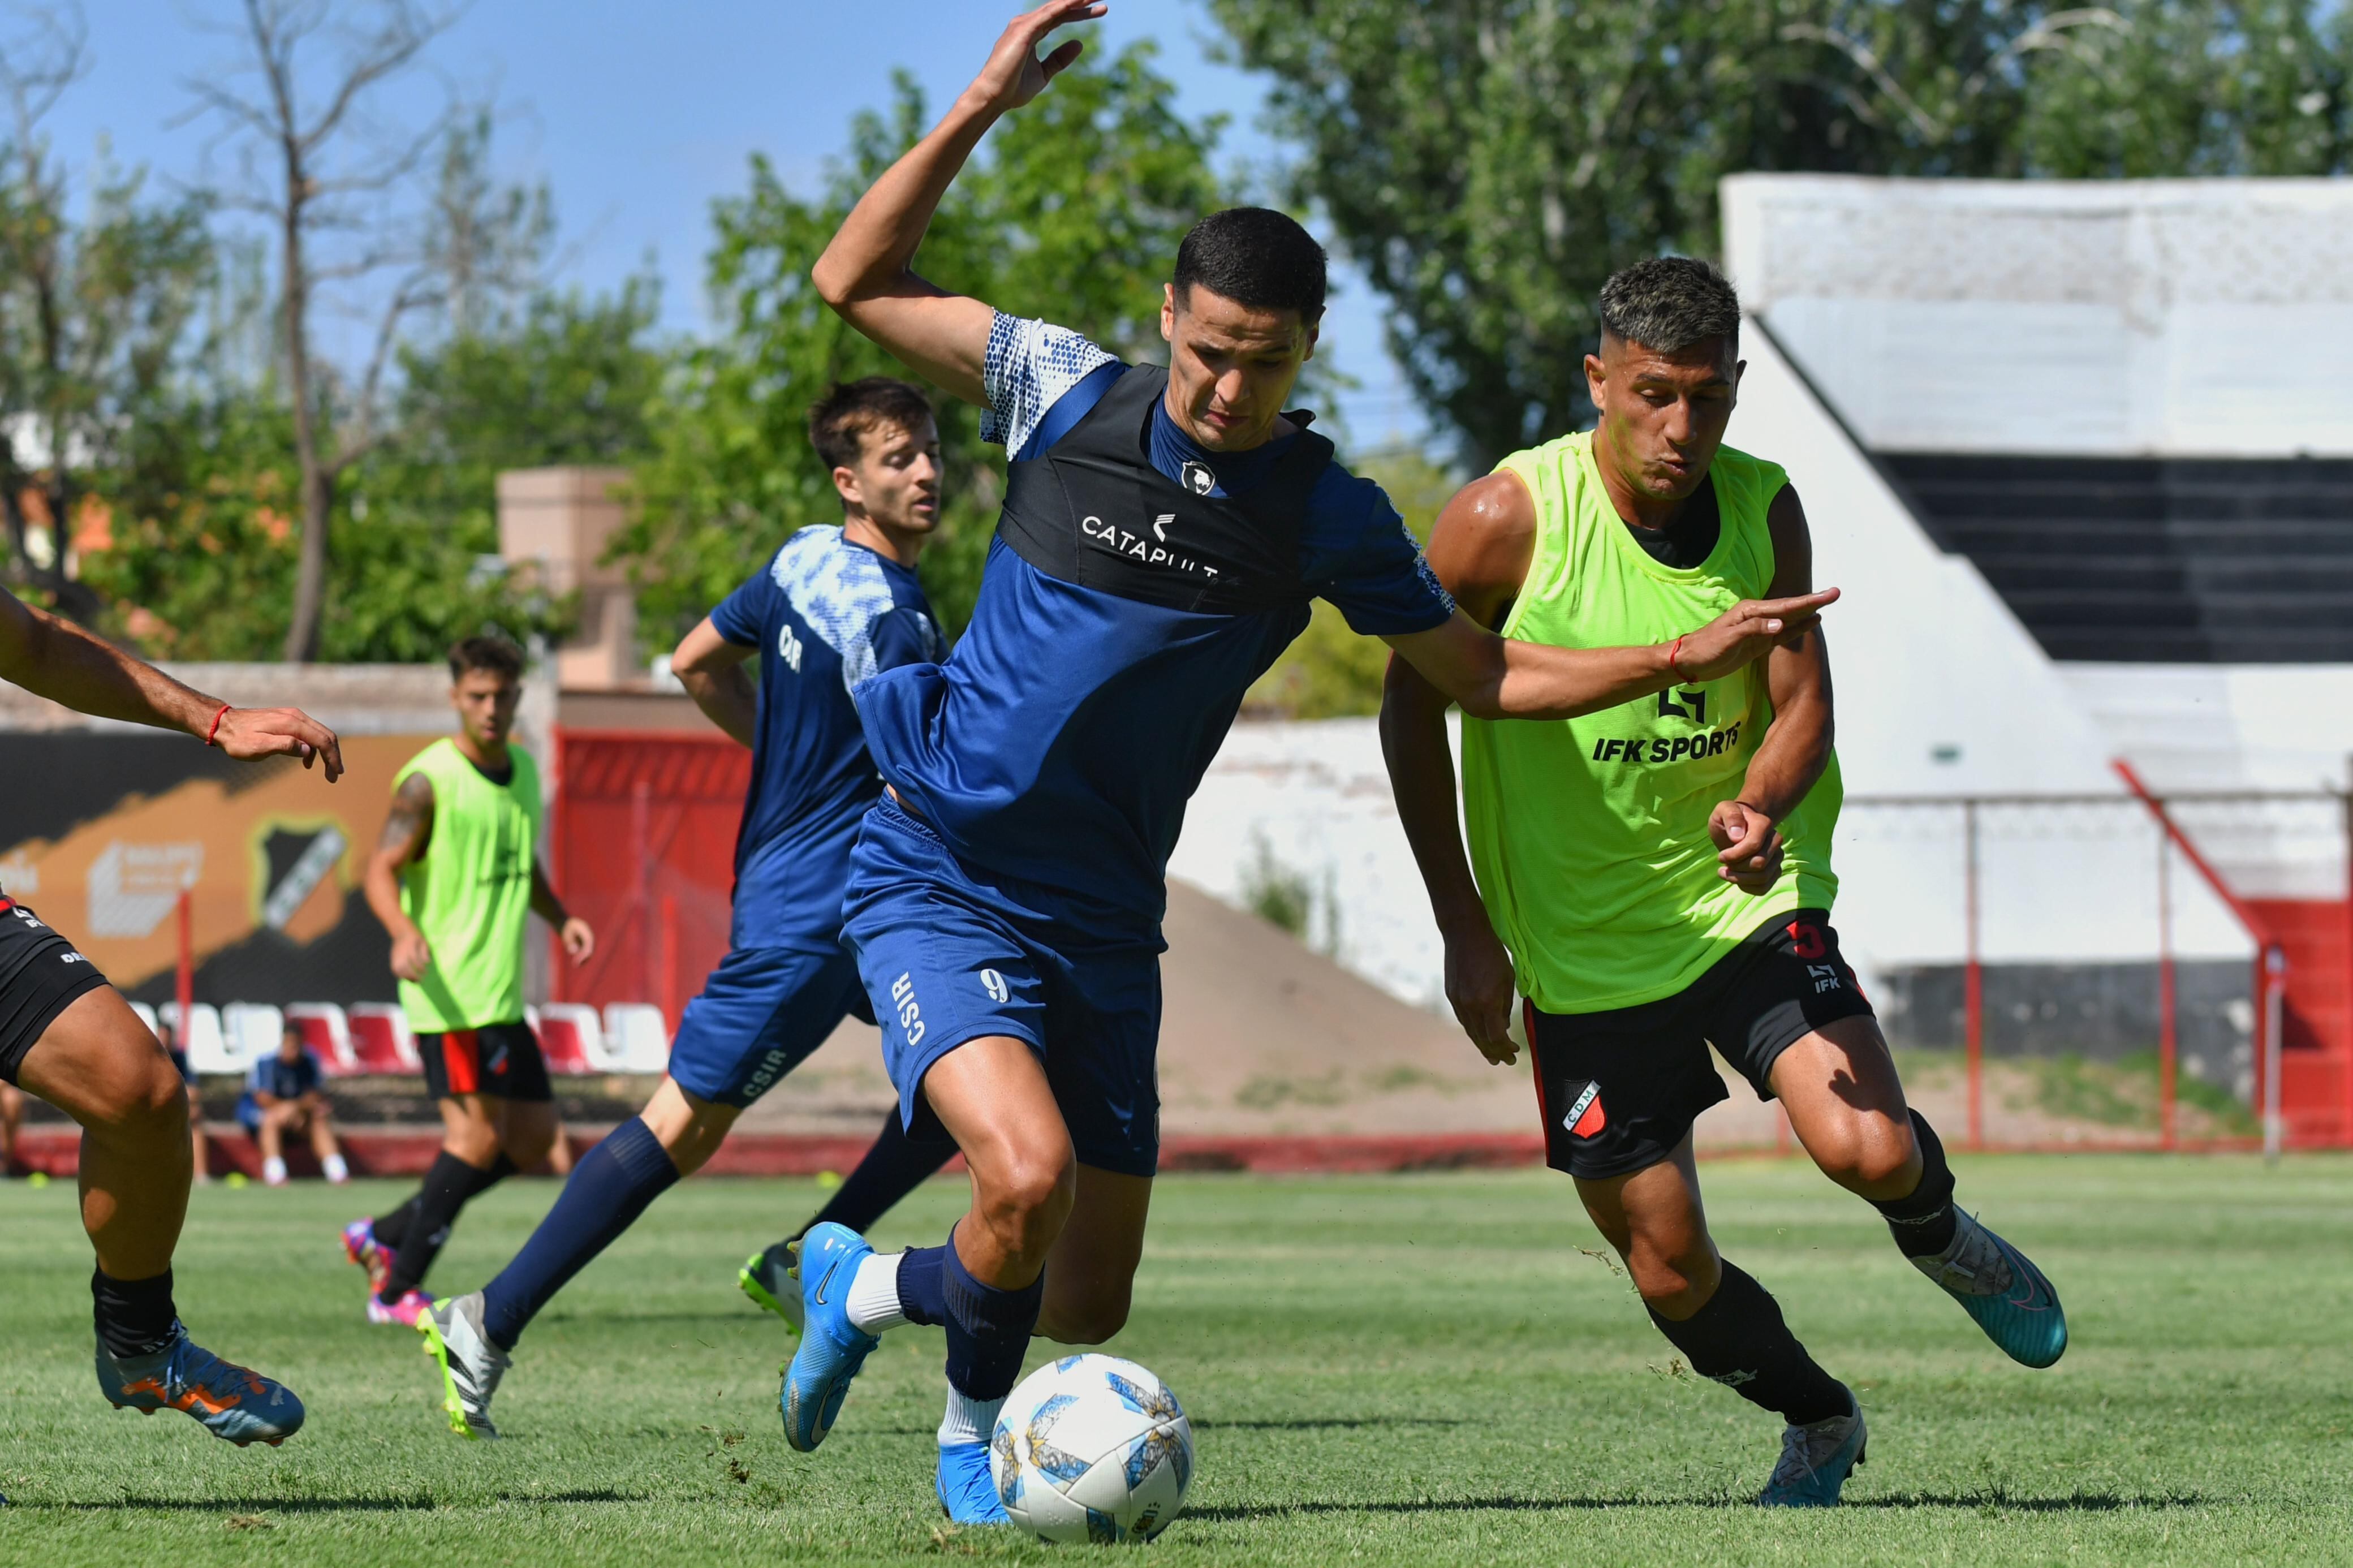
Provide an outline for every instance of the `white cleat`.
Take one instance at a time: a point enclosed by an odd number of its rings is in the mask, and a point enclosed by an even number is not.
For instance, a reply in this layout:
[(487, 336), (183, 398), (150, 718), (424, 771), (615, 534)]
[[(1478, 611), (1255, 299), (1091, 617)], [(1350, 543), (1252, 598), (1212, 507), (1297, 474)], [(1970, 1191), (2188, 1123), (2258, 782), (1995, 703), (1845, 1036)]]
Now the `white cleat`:
[(479, 1292), (438, 1301), (417, 1320), (417, 1326), (425, 1338), (425, 1352), (438, 1360), (444, 1386), (443, 1407), (454, 1434), (474, 1440), (495, 1440), (499, 1435), (489, 1415), (490, 1402), (512, 1359), (489, 1340), (481, 1322), (482, 1295)]

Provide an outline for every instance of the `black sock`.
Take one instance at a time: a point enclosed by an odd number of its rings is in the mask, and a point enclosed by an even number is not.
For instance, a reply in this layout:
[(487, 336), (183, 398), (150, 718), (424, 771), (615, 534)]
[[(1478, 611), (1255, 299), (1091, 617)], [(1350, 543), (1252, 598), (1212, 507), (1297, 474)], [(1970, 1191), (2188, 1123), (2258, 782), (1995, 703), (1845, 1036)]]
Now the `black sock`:
[(498, 1166), (478, 1169), (443, 1149), (427, 1173), (416, 1199), (418, 1205), (377, 1299), (389, 1306), (420, 1284), (448, 1237), (449, 1228), (469, 1198), (490, 1184), (486, 1179)]
[[(371, 1220), (371, 1234), (380, 1247), (396, 1252), (405, 1244), (409, 1227), (416, 1216), (422, 1198), (420, 1194), (414, 1194), (395, 1209)], [(514, 1173), (517, 1168), (502, 1150), (491, 1167), (479, 1173), (467, 1201)]]
[(818, 1223), (835, 1222), (863, 1235), (889, 1211), (959, 1152), (953, 1141), (917, 1141), (907, 1136), (896, 1108), (890, 1111), (875, 1142), (824, 1206), (792, 1237), (796, 1240)]
[(1910, 1113), (1916, 1142), (1923, 1159), (1923, 1174), (1914, 1192), (1900, 1199), (1873, 1202), (1888, 1223), (1898, 1249), (1907, 1258), (1936, 1257), (1950, 1247), (1957, 1225), (1952, 1199), (1956, 1182), (1936, 1133), (1915, 1109)]
[(119, 1280), (95, 1269), (91, 1280), (94, 1321), (99, 1339), (110, 1353), (119, 1359), (151, 1354), (171, 1344), (176, 1321), (171, 1269), (157, 1276), (139, 1280)]
[(979, 1281), (968, 1272), (956, 1254), (952, 1235), (942, 1253), (944, 1290), (947, 1379), (957, 1391), (976, 1402), (1006, 1398), (1016, 1384), (1042, 1302), (1043, 1275), (1026, 1288), (1008, 1291)]
[(1801, 1425), (1848, 1414), (1853, 1406), (1848, 1389), (1819, 1366), (1788, 1328), (1777, 1302), (1751, 1276), (1725, 1260), (1718, 1289), (1693, 1317), (1675, 1322), (1651, 1311), (1653, 1321), (1698, 1373), (1723, 1384), (1754, 1404), (1779, 1413), (1790, 1425)]

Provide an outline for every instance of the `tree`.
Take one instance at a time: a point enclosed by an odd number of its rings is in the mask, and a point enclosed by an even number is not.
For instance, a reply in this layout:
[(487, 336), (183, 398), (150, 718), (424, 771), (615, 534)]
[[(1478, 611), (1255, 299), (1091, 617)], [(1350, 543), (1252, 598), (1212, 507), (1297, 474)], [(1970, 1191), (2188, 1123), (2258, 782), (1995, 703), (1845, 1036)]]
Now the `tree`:
[(69, 177), (51, 149), (41, 121), (88, 67), (87, 35), (79, 10), (30, 12), (20, 33), (0, 40), (0, 88), (8, 113), (0, 155), (0, 506), (11, 544), (9, 574), (68, 615), (95, 623), (103, 605), (96, 590), (69, 573), (68, 545), (102, 470), (117, 461), (129, 427), (152, 414), (165, 381), (176, 368), (214, 261), (203, 204), (193, 198), (149, 201), (142, 174), (99, 164), (77, 217)]
[[(708, 283), (732, 321), (725, 337), (690, 356), (659, 433), (659, 454), (638, 472), (639, 516), (617, 545), (640, 587), (640, 620), (654, 643), (691, 625), (802, 525), (839, 520), (839, 499), (806, 440), (804, 412), (832, 381), (873, 374), (909, 374), (824, 307), (806, 273), (857, 197), (921, 132), (929, 119), (921, 90), (902, 73), (889, 119), (867, 112), (853, 122), (849, 153), (813, 199), (788, 192), (765, 159), (754, 160), (749, 193), (717, 205)], [(1176, 112), (1174, 85), (1152, 69), (1153, 47), (1139, 42), (1105, 63), (1087, 57), (1057, 79), (1054, 89), (1000, 125), (942, 205), (916, 264), (930, 279), (1019, 314), (1048, 316), (1129, 357), (1156, 353), (1160, 290), (1184, 230), (1230, 195), (1211, 163), (1223, 121), (1187, 122)], [(925, 552), (922, 572), (935, 607), (953, 629), (967, 619), (1001, 492), (995, 459), (978, 442), (973, 412), (938, 399), (949, 486), (942, 538)]]
[[(240, 20), (219, 29), (239, 38), (247, 57), (233, 73), (188, 80), (197, 113), (214, 116), (244, 153), (239, 176), (220, 196), (224, 205), (267, 220), (278, 249), (284, 384), (298, 468), (298, 567), (282, 657), (305, 661), (321, 651), (337, 486), (347, 470), (388, 437), (386, 378), (411, 318), (424, 313), (463, 325), (489, 297), (534, 286), (552, 227), (544, 195), (498, 190), (486, 176), (489, 116), (451, 102), (422, 130), (395, 134), (374, 125), (365, 112), (384, 85), (409, 72), (428, 45), (457, 19), (454, 10), (429, 10), (412, 0), (377, 0), (341, 9), (367, 20), (337, 24), (326, 0), (242, 0)], [(314, 320), (324, 290), (362, 282), (375, 286), (375, 328), (355, 367), (340, 366), (321, 353)], [(404, 201), (438, 148), (441, 157), (428, 199)], [(332, 43), (338, 56), (319, 78), (311, 57)]]
[(1388, 342), (1414, 391), (1451, 426), (1472, 469), (1589, 417), (1580, 362), (1597, 334), (1591, 302), (1609, 272), (1659, 251), (1715, 252), (1718, 180), (1743, 169), (2021, 177), (2219, 174), (2337, 174), (2348, 168), (2348, 14), (2313, 0), (2142, 0), (2063, 10), (2005, 0), (1715, 0), (1706, 4), (1605, 5), (1562, 0), (1209, 0), (1240, 62), (1270, 74), (1276, 126), (1302, 149), (1289, 195), (1323, 211), (1340, 246), (1393, 305)]

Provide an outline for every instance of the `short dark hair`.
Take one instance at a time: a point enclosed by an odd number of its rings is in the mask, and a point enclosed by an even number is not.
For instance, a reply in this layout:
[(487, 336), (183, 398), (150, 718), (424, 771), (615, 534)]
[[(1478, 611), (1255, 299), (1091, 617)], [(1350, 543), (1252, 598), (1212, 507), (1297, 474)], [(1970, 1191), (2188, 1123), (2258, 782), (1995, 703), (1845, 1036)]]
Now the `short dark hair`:
[(487, 671), (500, 676), (509, 681), (519, 681), (523, 674), (525, 659), (522, 649), (505, 636), (486, 634), (465, 637), (449, 650), (448, 661), (453, 682), (474, 671)]
[(1732, 285), (1712, 264), (1695, 258), (1665, 255), (1640, 261), (1611, 274), (1599, 291), (1599, 312), (1603, 331), (1624, 342), (1637, 343), (1658, 353), (1672, 354), (1712, 337), (1723, 337), (1736, 348), (1740, 321), (1739, 300)]
[(887, 376), (870, 376), (850, 382), (834, 384), (807, 412), (809, 439), (828, 469), (856, 467), (861, 458), (863, 437), (879, 428), (897, 428), (913, 434), (927, 422), (935, 422), (935, 413), (922, 391), (909, 383)]
[(1196, 224), (1179, 245), (1172, 285), (1181, 306), (1195, 285), (1253, 310), (1295, 310), (1305, 323), (1318, 321), (1325, 304), (1328, 258), (1323, 247), (1294, 218), (1263, 207), (1236, 207), (1208, 216)]

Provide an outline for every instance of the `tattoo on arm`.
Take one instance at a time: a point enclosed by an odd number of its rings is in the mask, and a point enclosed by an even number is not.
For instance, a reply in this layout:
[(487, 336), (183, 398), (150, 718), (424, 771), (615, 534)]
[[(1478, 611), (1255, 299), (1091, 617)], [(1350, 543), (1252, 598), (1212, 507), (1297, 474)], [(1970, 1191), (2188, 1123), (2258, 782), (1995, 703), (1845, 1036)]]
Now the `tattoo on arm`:
[(402, 852), (406, 860), (421, 859), (429, 842), (435, 801), (430, 782), (423, 773), (415, 773), (404, 781), (395, 795), (393, 804), (379, 841), (379, 852)]

